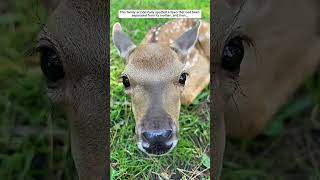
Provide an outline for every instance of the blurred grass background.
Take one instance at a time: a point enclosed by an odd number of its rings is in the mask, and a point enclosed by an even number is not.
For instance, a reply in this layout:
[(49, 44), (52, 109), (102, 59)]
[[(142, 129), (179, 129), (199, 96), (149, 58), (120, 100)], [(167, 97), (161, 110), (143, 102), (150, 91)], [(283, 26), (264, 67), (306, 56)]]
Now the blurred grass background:
[[(113, 179), (147, 179), (156, 178), (169, 179), (170, 177), (174, 179), (209, 179), (209, 158), (206, 154), (209, 150), (209, 128), (210, 130), (208, 98), (209, 91), (207, 88), (191, 106), (182, 108), (180, 116), (180, 126), (179, 141), (177, 147), (168, 156), (150, 158), (143, 153), (137, 148), (134, 129), (135, 123), (132, 113), (130, 99), (124, 92), (124, 88), (119, 78), (124, 68), (124, 60), (120, 58), (117, 51), (111, 41), (110, 43), (111, 53), (111, 64), (110, 68), (111, 72), (111, 142), (111, 162)], [(203, 18), (209, 22), (210, 8), (209, 0), (198, 1), (194, 0), (183, 0), (179, 1), (163, 0), (137, 0), (137, 1), (123, 0), (119, 1), (113, 0), (111, 2), (110, 33), (115, 22), (120, 22), (124, 30), (131, 38), (138, 45), (145, 35), (152, 27), (156, 27), (163, 24), (170, 19), (118, 19), (118, 10), (123, 9), (201, 9)]]
[[(41, 28), (40, 24), (45, 23), (48, 16), (47, 12), (37, 0), (12, 0), (10, 1), (0, 1), (0, 179), (8, 180), (51, 179), (77, 179), (70, 151), (67, 122), (62, 113), (52, 107), (46, 97), (45, 88), (37, 56), (27, 57), (25, 53), (34, 43), (35, 37)], [(298, 180), (305, 179), (320, 180), (320, 139), (319, 107), (320, 103), (320, 69), (317, 74), (307, 80), (296, 93), (280, 111), (263, 134), (252, 140), (228, 140), (226, 150), (222, 179), (233, 180), (284, 180), (288, 179)], [(125, 96), (120, 83), (117, 78), (124, 66), (123, 62), (118, 57), (111, 43), (111, 71), (112, 103), (111, 142), (113, 153), (111, 157), (114, 179), (139, 179), (136, 177), (146, 177), (168, 176), (175, 174), (173, 178), (189, 175), (192, 170), (205, 170), (208, 162), (203, 152), (209, 150), (204, 146), (198, 145), (208, 143), (209, 134), (207, 90), (195, 101), (193, 106), (183, 107), (180, 124), (182, 129), (179, 144), (170, 157), (155, 159), (147, 158), (137, 150), (134, 137), (134, 121), (131, 113), (129, 97)], [(192, 1), (187, 0), (177, 1), (145, 1), (113, 0), (111, 7), (111, 25), (118, 20), (115, 15), (118, 8), (154, 9), (159, 6), (168, 7), (181, 7), (192, 8), (203, 7), (205, 20), (209, 18), (209, 6), (206, 1)], [(148, 28), (162, 24), (166, 19), (147, 22), (129, 21), (125, 20), (121, 21), (124, 29), (133, 39), (135, 43), (139, 43)], [(206, 176), (208, 172), (204, 172), (201, 176)]]

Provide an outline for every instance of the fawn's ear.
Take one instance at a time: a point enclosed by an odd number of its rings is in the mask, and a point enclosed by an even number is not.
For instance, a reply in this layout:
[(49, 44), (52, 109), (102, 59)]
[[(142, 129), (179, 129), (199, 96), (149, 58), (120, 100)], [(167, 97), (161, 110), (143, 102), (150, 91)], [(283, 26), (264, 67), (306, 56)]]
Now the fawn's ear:
[(270, 1), (266, 0), (224, 0), (228, 7), (232, 9), (235, 13), (236, 12), (240, 10), (242, 11), (241, 13), (243, 18), (250, 18), (258, 16), (264, 13), (264, 10), (268, 8), (270, 5)]
[(113, 27), (112, 36), (113, 42), (116, 47), (118, 51), (120, 56), (125, 59), (127, 60), (130, 54), (136, 47), (135, 45), (130, 38), (126, 33), (122, 32), (122, 28), (120, 24), (121, 23), (115, 23)]
[[(261, 17), (268, 15), (272, 7), (272, 5), (271, 7), (273, 1), (265, 0), (216, 0), (215, 3), (216, 1), (215, 11), (213, 19), (216, 19), (216, 23), (221, 21), (222, 26), (230, 24), (233, 24), (234, 27), (245, 27), (250, 23), (254, 22)], [(223, 27), (226, 28), (228, 27)]]
[[(50, 15), (55, 9), (56, 9), (61, 1), (62, 0), (44, 0), (40, 1), (44, 7)], [(39, 1), (35, 1), (35, 3), (38, 3)]]
[(186, 56), (193, 47), (198, 39), (199, 30), (201, 23), (200, 19), (195, 26), (191, 29), (184, 33), (179, 37), (171, 44), (171, 48), (172, 48), (179, 54), (183, 56)]
[(232, 9), (237, 9), (241, 7), (241, 6), (244, 2), (246, 0), (225, 0), (229, 7), (234, 8)]

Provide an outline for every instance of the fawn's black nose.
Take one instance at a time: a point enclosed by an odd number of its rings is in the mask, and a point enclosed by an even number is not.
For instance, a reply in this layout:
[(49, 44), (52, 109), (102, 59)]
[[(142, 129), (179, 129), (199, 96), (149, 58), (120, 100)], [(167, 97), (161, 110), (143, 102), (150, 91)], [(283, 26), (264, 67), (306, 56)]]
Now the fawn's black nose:
[(171, 136), (172, 132), (171, 130), (151, 130), (153, 131), (149, 131), (143, 132), (143, 135), (144, 137), (150, 144), (158, 142), (159, 143), (167, 141)]
[(169, 151), (172, 146), (172, 142), (171, 144), (170, 141), (172, 134), (172, 130), (153, 130), (149, 131), (146, 131), (142, 133), (145, 146), (142, 147), (148, 152), (148, 153), (158, 155), (163, 154)]

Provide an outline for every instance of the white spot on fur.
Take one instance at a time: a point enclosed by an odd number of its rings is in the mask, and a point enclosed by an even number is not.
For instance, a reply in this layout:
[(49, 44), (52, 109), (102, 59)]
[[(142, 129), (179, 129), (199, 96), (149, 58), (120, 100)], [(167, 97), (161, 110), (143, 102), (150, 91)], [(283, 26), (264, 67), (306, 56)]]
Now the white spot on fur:
[(201, 41), (202, 41), (206, 39), (210, 39), (210, 34), (211, 33), (207, 32), (203, 35), (202, 33), (202, 35), (200, 34), (198, 38), (200, 42)]
[(210, 38), (210, 34), (211, 33), (207, 32), (205, 33), (205, 37), (209, 39)]
[(189, 69), (191, 66), (191, 64), (188, 60), (185, 65), (185, 69)]
[(192, 67), (197, 63), (198, 59), (198, 53), (195, 53), (194, 57), (191, 59), (188, 57), (188, 59), (186, 63), (184, 68), (187, 69), (191, 68)]
[(201, 41), (203, 41), (205, 38), (205, 36), (200, 35), (199, 37), (198, 35), (198, 40)]

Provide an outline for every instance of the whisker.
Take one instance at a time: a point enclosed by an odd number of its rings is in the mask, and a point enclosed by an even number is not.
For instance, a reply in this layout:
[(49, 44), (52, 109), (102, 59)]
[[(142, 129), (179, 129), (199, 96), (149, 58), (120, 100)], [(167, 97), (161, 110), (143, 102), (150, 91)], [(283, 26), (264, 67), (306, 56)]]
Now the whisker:
[(233, 93), (231, 97), (234, 104), (238, 112), (240, 112), (239, 109), (238, 105), (234, 97), (234, 95)]
[(236, 88), (240, 93), (241, 95), (247, 98), (249, 96), (246, 95), (241, 87), (239, 80), (236, 80), (235, 82)]
[(245, 93), (243, 89), (241, 87), (241, 83), (240, 85), (239, 79), (232, 79), (234, 80), (230, 80), (232, 81), (230, 82), (233, 89), (232, 94), (231, 92), (230, 98), (232, 99), (233, 103), (235, 106), (238, 112), (240, 111), (239, 108), (239, 106), (237, 102), (237, 98), (240, 97), (237, 95), (240, 95), (245, 98), (249, 98), (248, 97)]

